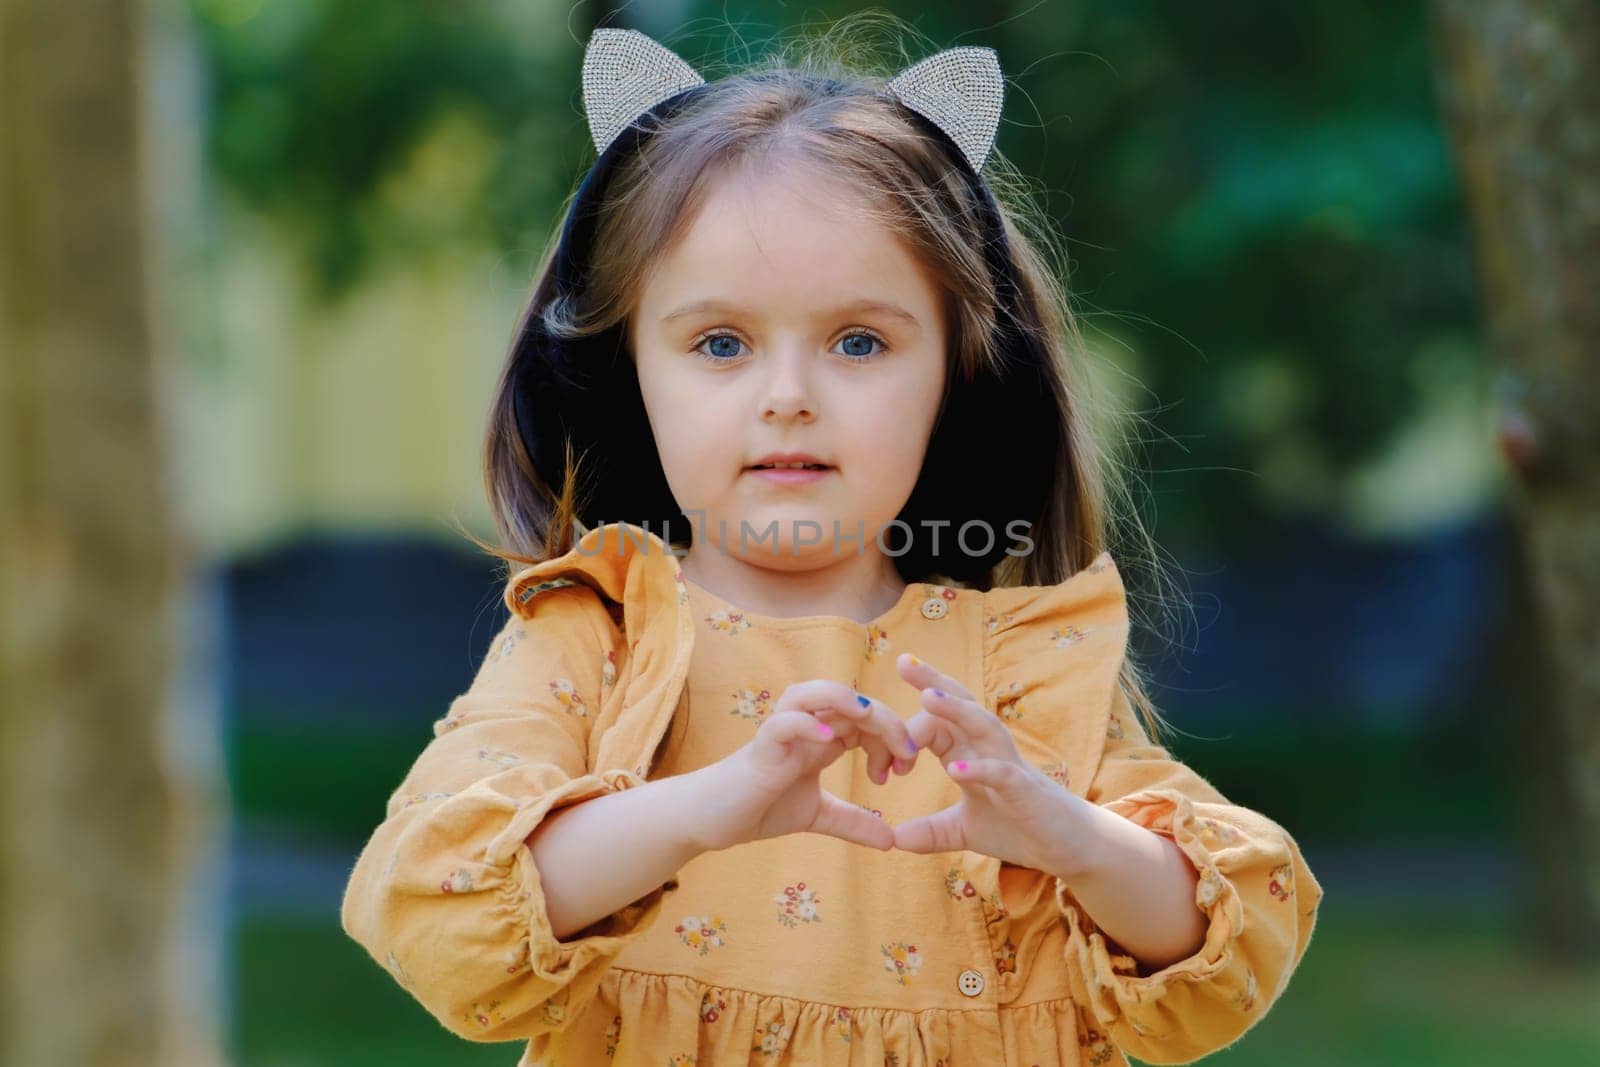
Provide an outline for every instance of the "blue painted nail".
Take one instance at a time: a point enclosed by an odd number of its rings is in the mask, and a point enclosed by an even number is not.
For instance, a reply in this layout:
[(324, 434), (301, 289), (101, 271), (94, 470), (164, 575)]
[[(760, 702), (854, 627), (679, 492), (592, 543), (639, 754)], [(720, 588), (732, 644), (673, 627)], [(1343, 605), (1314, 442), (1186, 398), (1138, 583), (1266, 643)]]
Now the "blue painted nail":
[(932, 691), (935, 695), (942, 698), (946, 695), (943, 690), (936, 688), (932, 689)]
[(858, 704), (863, 707), (869, 707), (871, 703), (870, 698), (859, 694), (856, 697)]

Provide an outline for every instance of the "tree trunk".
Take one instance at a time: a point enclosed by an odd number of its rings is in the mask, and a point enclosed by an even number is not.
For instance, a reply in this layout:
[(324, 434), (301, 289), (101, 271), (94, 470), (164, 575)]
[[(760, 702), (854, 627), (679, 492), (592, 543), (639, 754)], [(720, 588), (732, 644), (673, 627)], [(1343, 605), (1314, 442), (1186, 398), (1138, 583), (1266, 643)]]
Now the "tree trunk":
[(141, 153), (141, 7), (116, 0), (63, 4), (53, 0), (0, 0), (0, 858), (0, 1064), (219, 1063), (209, 1001), (181, 981), (197, 947), (179, 936), (189, 851), (203, 806), (190, 794), (169, 720), (183, 554), (171, 517), (173, 480), (163, 459), (148, 277), (147, 212)]
[(1535, 894), (1524, 915), (1553, 958), (1592, 964), (1600, 955), (1600, 8), (1590, 0), (1433, 0), (1431, 15), (1443, 103), (1474, 228), (1490, 348), (1498, 364), (1498, 437), (1513, 480), (1512, 504), (1540, 616), (1541, 660), (1523, 670), (1549, 669), (1545, 700), (1507, 708), (1521, 729), (1550, 732), (1533, 750), (1559, 754), (1535, 769), (1543, 777), (1526, 783), (1540, 799), (1539, 817), (1529, 821)]

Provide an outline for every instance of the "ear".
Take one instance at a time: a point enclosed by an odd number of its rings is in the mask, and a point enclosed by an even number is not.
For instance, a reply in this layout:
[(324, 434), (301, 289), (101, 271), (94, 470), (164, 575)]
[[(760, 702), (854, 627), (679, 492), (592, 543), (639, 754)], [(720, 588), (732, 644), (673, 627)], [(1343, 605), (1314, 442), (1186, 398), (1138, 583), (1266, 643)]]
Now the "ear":
[(704, 78), (680, 57), (641, 32), (631, 29), (601, 28), (594, 32), (586, 48), (582, 71), (583, 106), (597, 152), (603, 153), (613, 140), (636, 119), (666, 99), (686, 89), (704, 83)]
[(980, 171), (993, 146), (1001, 114), (1005, 82), (994, 48), (966, 46), (943, 50), (911, 66), (891, 79), (885, 86), (904, 103), (936, 124), (953, 139), (975, 171)]

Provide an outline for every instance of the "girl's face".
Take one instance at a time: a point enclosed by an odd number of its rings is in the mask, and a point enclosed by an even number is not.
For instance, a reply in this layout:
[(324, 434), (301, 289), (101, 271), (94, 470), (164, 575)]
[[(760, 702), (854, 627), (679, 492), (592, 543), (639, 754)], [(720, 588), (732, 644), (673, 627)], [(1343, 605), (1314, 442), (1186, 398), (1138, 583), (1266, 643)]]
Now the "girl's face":
[[(819, 558), (874, 552), (877, 534), (903, 507), (918, 477), (943, 388), (946, 364), (942, 293), (925, 267), (892, 232), (852, 212), (854, 194), (838, 181), (746, 172), (716, 183), (682, 239), (668, 249), (646, 282), (632, 320), (633, 351), (643, 400), (669, 486), (700, 540), (724, 544), (727, 553), (770, 568), (805, 569)], [(820, 473), (763, 473), (753, 468), (774, 453), (804, 453), (826, 466)], [(889, 530), (882, 539), (895, 549), (905, 543), (905, 530)]]

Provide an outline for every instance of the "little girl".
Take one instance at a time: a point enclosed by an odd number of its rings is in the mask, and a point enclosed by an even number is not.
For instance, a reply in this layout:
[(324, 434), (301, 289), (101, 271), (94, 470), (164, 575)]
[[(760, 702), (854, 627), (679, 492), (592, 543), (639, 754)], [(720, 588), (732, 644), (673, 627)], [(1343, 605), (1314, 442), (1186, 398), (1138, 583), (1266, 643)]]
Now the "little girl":
[(598, 30), (585, 52), (583, 102), (599, 157), (580, 187), (510, 348), (487, 439), (487, 481), (511, 573), (504, 592), (510, 616), (468, 691), (451, 703), (356, 862), (342, 905), (343, 927), (449, 1030), (474, 1041), (526, 1040), (521, 1064), (1061, 1065), (1189, 1062), (1231, 1043), (1266, 1014), (1308, 948), (1322, 892), (1291, 835), (1264, 815), (1233, 804), (1155, 741), (1160, 723), (1128, 659), (1129, 613), (1103, 510), (1111, 467), (1097, 451), (1078, 383), (1070, 316), (1043, 260), (982, 177), (999, 119), (1003, 79), (992, 49), (947, 49), (884, 80), (777, 63), (708, 83), (677, 55), (636, 31)]

